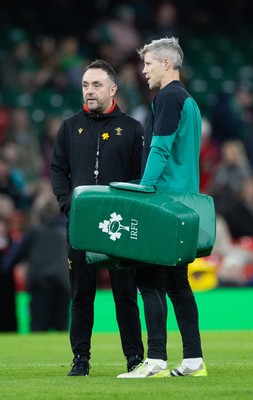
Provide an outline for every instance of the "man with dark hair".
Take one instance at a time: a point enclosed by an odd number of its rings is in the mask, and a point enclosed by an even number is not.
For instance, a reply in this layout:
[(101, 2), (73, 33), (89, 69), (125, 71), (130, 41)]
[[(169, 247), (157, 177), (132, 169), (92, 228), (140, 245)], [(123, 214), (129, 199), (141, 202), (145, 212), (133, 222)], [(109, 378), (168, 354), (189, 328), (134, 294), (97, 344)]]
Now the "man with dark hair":
[[(143, 143), (143, 129), (140, 123), (121, 111), (114, 98), (117, 90), (116, 79), (116, 73), (109, 63), (103, 60), (96, 60), (86, 67), (82, 80), (82, 87), (84, 106), (79, 112), (66, 120), (61, 125), (57, 136), (51, 161), (51, 176), (53, 189), (62, 211), (69, 219), (71, 196), (75, 187), (82, 185), (107, 185), (112, 181), (128, 181), (140, 179), (141, 155)], [(96, 290), (96, 267), (87, 264), (84, 251), (74, 250), (69, 242), (68, 249), (69, 266), (72, 298), (72, 314), (70, 334), (71, 345), (74, 356), (72, 368), (68, 376), (89, 376), (90, 343), (94, 318), (94, 302)], [(116, 269), (109, 271), (111, 284), (116, 307), (116, 314), (120, 332), (122, 346), (124, 354), (127, 359), (127, 368), (129, 372), (142, 361), (144, 352), (141, 336), (141, 330), (137, 300), (137, 290), (133, 270)]]

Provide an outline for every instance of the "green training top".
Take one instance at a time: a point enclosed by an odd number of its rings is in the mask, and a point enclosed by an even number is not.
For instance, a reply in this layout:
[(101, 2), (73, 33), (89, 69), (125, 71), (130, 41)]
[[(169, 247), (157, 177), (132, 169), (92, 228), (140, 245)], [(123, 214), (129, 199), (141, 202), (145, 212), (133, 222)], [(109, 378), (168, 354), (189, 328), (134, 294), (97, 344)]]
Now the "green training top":
[(152, 112), (150, 115), (144, 140), (143, 159), (143, 169), (145, 168), (141, 184), (146, 185), (154, 186), (158, 192), (175, 192), (179, 193), (186, 192), (199, 193), (199, 161), (201, 134), (201, 115), (198, 106), (180, 81), (174, 81), (169, 84), (159, 91), (152, 104)]

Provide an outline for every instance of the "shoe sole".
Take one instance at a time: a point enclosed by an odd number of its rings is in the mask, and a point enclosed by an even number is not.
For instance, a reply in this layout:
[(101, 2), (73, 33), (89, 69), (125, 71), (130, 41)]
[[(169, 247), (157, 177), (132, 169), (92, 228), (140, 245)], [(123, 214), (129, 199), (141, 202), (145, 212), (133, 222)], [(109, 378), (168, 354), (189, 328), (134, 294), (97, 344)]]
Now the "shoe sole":
[(69, 376), (82, 376), (87, 377), (90, 375), (88, 374), (84, 374), (72, 373), (70, 372), (66, 375)]
[(133, 379), (140, 379), (147, 378), (151, 378), (157, 375), (155, 374), (149, 374), (151, 375), (141, 376), (132, 376), (134, 375), (128, 376), (117, 376), (117, 378)]
[(122, 374), (117, 376), (117, 378), (135, 379), (152, 378), (158, 376), (156, 375), (162, 373), (165, 371), (160, 371), (162, 372), (157, 372), (153, 373), (151, 372), (147, 375), (143, 376), (145, 375), (137, 375), (139, 376), (132, 374), (130, 376), (130, 373)]
[(187, 375), (177, 374), (179, 375), (174, 375), (168, 370), (162, 371), (152, 376), (149, 377), (152, 378), (158, 378), (183, 377), (203, 377), (207, 376), (207, 370), (205, 364), (202, 369), (191, 374)]

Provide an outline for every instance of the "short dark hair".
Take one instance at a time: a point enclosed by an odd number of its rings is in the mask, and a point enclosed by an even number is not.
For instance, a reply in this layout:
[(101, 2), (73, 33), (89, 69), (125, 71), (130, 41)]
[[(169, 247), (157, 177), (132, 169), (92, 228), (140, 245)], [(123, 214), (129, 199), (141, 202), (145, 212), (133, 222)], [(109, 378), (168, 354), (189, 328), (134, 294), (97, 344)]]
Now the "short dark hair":
[(112, 81), (116, 84), (117, 84), (117, 76), (115, 71), (113, 67), (106, 61), (102, 59), (96, 59), (96, 60), (92, 62), (85, 68), (84, 73), (89, 69), (93, 68), (96, 69), (101, 69), (106, 72)]

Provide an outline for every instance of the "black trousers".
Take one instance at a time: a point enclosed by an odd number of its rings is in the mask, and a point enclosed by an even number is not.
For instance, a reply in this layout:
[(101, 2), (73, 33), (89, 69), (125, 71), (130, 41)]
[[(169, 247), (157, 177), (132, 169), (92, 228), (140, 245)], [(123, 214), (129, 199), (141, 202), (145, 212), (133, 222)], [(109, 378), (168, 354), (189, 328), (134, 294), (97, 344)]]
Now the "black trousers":
[(16, 297), (15, 285), (13, 271), (6, 272), (0, 273), (0, 303), (1, 307), (0, 316), (0, 332), (16, 332), (18, 329), (17, 325), (16, 306), (16, 300), (15, 295)]
[(56, 279), (47, 277), (41, 278), (32, 282), (29, 286), (29, 291), (31, 295), (30, 311), (31, 313), (31, 331), (47, 331), (51, 329), (59, 331), (67, 331), (69, 327), (70, 294), (68, 289)]
[[(94, 320), (94, 303), (96, 291), (96, 267), (86, 264), (85, 251), (74, 250), (70, 245), (68, 254), (70, 269), (70, 279), (72, 295), (72, 309), (70, 334), (70, 338), (72, 350), (75, 355), (80, 354), (90, 358), (91, 337)], [(119, 269), (119, 270), (109, 270), (112, 290), (115, 303), (117, 321), (119, 328), (123, 352), (126, 358), (128, 358), (133, 355), (139, 354), (143, 356), (144, 352), (141, 334), (141, 326), (137, 301), (137, 290), (134, 270), (127, 270)]]
[(144, 268), (140, 268), (136, 270), (136, 277), (137, 285), (141, 293), (144, 304), (144, 310), (148, 336), (148, 357), (167, 360), (166, 342), (167, 338), (166, 326), (167, 314), (167, 309), (166, 294), (168, 295), (173, 305), (174, 310), (179, 329), (181, 334), (183, 347), (183, 358), (191, 358), (202, 357), (201, 341), (200, 337), (197, 305), (191, 288), (188, 279), (188, 265), (180, 266), (166, 267), (157, 265)]

